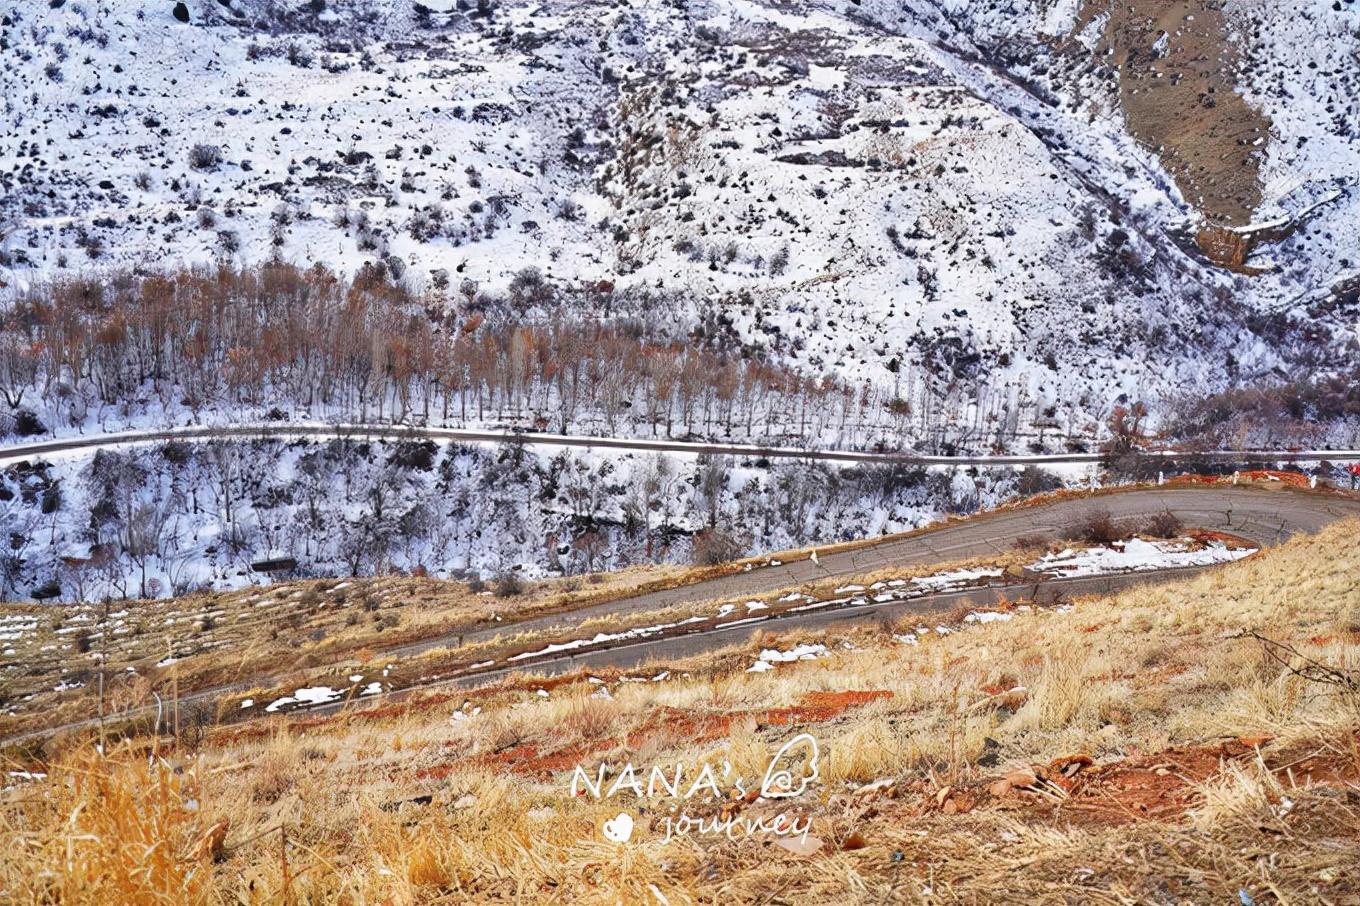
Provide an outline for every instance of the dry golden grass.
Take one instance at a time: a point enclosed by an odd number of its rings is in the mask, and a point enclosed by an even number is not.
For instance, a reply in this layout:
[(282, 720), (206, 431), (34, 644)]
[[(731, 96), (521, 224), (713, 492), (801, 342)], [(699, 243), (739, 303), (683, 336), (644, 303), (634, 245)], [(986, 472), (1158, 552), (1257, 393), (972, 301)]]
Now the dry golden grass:
[(522, 594), (504, 598), (473, 590), (464, 582), (405, 577), (312, 580), (179, 598), (114, 602), (106, 608), (95, 604), (0, 604), (0, 619), (12, 621), (0, 628), (5, 634), (23, 626), (20, 637), (5, 641), (24, 668), (9, 667), (0, 678), (0, 691), (14, 713), (0, 714), (0, 734), (11, 735), (33, 727), (70, 722), (98, 714), (99, 662), (104, 664), (106, 716), (151, 705), (154, 690), (165, 696), (246, 681), (264, 688), (302, 678), (320, 668), (343, 669), (361, 664), (381, 651), (429, 639), (502, 626), (510, 639), (516, 620), (569, 611), (695, 581), (741, 567), (699, 568), (663, 564), (528, 584)]
[[(1265, 656), (1249, 630), (1291, 642), (1304, 655), (1346, 670), (1360, 664), (1360, 639), (1348, 628), (1360, 593), (1360, 560), (1352, 522), (1189, 580), (1077, 603), (1069, 612), (1036, 611), (907, 644), (892, 639), (915, 625), (791, 634), (672, 664), (665, 682), (609, 682), (607, 700), (583, 675), (550, 685), (544, 698), (529, 680), (458, 696), (323, 718), (281, 718), (210, 732), (196, 752), (117, 749), (104, 758), (81, 746), (45, 765), (47, 779), (11, 783), (0, 824), (0, 887), (16, 902), (405, 903), (537, 903), (1230, 902), (1244, 889), (1259, 903), (1341, 901), (1360, 884), (1360, 703), (1355, 695), (1307, 682)], [(729, 761), (746, 777), (800, 728), (814, 733), (823, 747), (821, 780), (800, 800), (824, 845), (814, 856), (798, 857), (767, 842), (682, 838), (662, 843), (664, 805), (569, 796), (570, 764)], [(1138, 817), (1116, 783), (1096, 787), (1112, 798), (1109, 808), (1050, 790), (993, 799), (978, 791), (1013, 765), (1041, 765), (1078, 751), (1114, 767), (1150, 752), (1171, 806), (1154, 818)], [(784, 648), (803, 640), (824, 642), (831, 656), (746, 674), (759, 643)], [(805, 707), (810, 694), (880, 689), (893, 693), (846, 709), (802, 710), (792, 726), (773, 717), (780, 708)], [(604, 840), (599, 827), (622, 807), (638, 816), (639, 830), (627, 846)], [(896, 781), (898, 795), (865, 803), (853, 790), (880, 777)], [(1241, 735), (1260, 747), (1220, 762), (1216, 747)], [(229, 820), (220, 861), (198, 841)], [(949, 813), (952, 789), (977, 801)]]

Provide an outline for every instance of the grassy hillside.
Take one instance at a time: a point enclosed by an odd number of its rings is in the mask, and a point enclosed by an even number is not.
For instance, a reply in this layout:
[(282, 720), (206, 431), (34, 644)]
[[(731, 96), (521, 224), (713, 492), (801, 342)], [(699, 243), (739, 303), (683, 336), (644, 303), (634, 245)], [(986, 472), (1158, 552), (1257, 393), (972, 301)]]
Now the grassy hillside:
[[(254, 902), (258, 903), (599, 902), (1306, 902), (1343, 900), (1360, 882), (1360, 691), (1360, 563), (1353, 521), (1183, 582), (1045, 610), (1014, 608), (948, 627), (898, 625), (760, 639), (693, 660), (632, 672), (516, 680), (468, 694), (443, 692), (324, 717), (281, 717), (222, 727), (189, 744), (122, 743), (102, 755), (83, 745), (8, 780), (0, 829), (0, 886), (17, 902)], [(651, 766), (713, 767), (720, 796), (573, 795), (573, 767), (610, 785), (629, 761), (645, 786)], [(758, 782), (777, 749), (803, 731), (817, 740), (819, 773), (800, 795), (785, 799), (732, 795), (736, 778)], [(742, 823), (782, 812), (810, 825), (803, 835), (678, 833), (681, 816)], [(606, 839), (601, 829), (624, 813), (635, 823), (628, 843)], [(787, 761), (794, 780), (808, 775), (809, 759)]]

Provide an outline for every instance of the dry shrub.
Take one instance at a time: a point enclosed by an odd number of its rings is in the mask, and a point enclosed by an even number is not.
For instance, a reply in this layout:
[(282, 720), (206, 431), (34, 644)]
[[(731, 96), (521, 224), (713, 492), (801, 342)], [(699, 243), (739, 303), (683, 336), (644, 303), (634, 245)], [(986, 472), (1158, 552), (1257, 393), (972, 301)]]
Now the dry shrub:
[(499, 598), (505, 598), (517, 596), (523, 593), (525, 588), (522, 578), (516, 573), (512, 571), (508, 571), (496, 577), (493, 586), (494, 595)]
[(739, 558), (743, 553), (741, 545), (731, 533), (721, 528), (714, 527), (702, 530), (695, 535), (692, 544), (692, 557), (694, 564), (702, 566), (712, 566), (730, 562)]
[(407, 877), (412, 884), (418, 887), (446, 887), (450, 880), (450, 874), (431, 841), (419, 839), (411, 849), (407, 862)]
[(905, 755), (902, 742), (889, 724), (884, 719), (875, 719), (859, 726), (827, 744), (821, 771), (822, 783), (843, 781), (867, 782), (898, 773), (903, 766)]
[(1336, 619), (1336, 628), (1338, 632), (1353, 636), (1360, 636), (1360, 600), (1352, 600), (1347, 603), (1338, 611)]
[(1016, 539), (1012, 546), (1014, 550), (1023, 552), (1042, 551), (1046, 550), (1051, 542), (1047, 535), (1025, 535)]
[(1280, 824), (1275, 806), (1283, 799), (1285, 791), (1279, 780), (1262, 762), (1258, 754), (1256, 761), (1248, 764), (1228, 763), (1220, 774), (1202, 785), (1203, 805), (1192, 814), (1192, 826), (1203, 832), (1222, 831), (1233, 825), (1245, 825), (1252, 828), (1276, 827)]
[(1085, 647), (1072, 640), (1065, 640), (1057, 650), (1045, 655), (1039, 677), (1030, 689), (1026, 703), (1016, 715), (1016, 720), (1021, 726), (1043, 730), (1058, 730), (1072, 725), (1082, 713), (1089, 710), (1095, 699), (1088, 669), (1090, 655)]
[(610, 700), (582, 696), (568, 700), (566, 704), (566, 712), (561, 720), (561, 728), (566, 731), (568, 738), (584, 741), (601, 740), (614, 734), (620, 715), (620, 708), (616, 703)]
[(1078, 539), (1092, 544), (1105, 544), (1120, 540), (1124, 537), (1124, 533), (1107, 510), (1092, 510), (1086, 514), (1076, 526), (1076, 534)]
[(1150, 537), (1165, 539), (1177, 538), (1181, 535), (1183, 528), (1181, 520), (1168, 510), (1151, 517), (1143, 528), (1142, 533)]

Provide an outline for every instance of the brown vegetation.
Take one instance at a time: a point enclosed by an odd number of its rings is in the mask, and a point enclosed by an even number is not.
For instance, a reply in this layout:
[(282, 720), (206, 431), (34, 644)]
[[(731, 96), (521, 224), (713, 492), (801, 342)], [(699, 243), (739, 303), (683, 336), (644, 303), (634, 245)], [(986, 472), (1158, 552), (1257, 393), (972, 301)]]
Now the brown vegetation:
[[(100, 758), (85, 747), (40, 766), (49, 776), (15, 783), (2, 808), (0, 882), (16, 902), (514, 902), (568, 899), (583, 902), (762, 902), (776, 889), (789, 902), (875, 903), (919, 900), (1069, 902), (1114, 894), (1127, 900), (1230, 901), (1244, 891), (1257, 902), (1341, 901), (1357, 882), (1358, 705), (1350, 691), (1320, 685), (1264, 654), (1253, 630), (1318, 664), (1354, 671), (1360, 643), (1352, 631), (1356, 567), (1352, 521), (1188, 581), (1075, 604), (1073, 612), (1016, 612), (1011, 619), (903, 644), (875, 629), (759, 641), (769, 647), (820, 639), (833, 654), (749, 675), (752, 644), (676, 664), (665, 681), (627, 682), (616, 673), (519, 682), (356, 714), (257, 721), (259, 732), (209, 731), (196, 755), (122, 747)], [(797, 803), (814, 821), (811, 851), (795, 856), (765, 841), (662, 840), (663, 806), (644, 815), (629, 802), (569, 796), (565, 765), (723, 758), (747, 774), (796, 728), (812, 730), (824, 748), (820, 782)], [(623, 807), (638, 816), (639, 828), (628, 845), (602, 840), (599, 826)], [(767, 814), (767, 803), (724, 802), (722, 812)]]
[(1230, 37), (1230, 24), (1220, 4), (1186, 0), (1105, 4), (1088, 0), (1077, 25), (1078, 31), (1100, 13), (1108, 14), (1101, 43), (1094, 52), (1101, 61), (1109, 59), (1118, 70), (1120, 102), (1130, 133), (1159, 156), (1188, 202), (1213, 220), (1230, 226), (1247, 223), (1261, 198), (1259, 171), (1270, 129), (1270, 121), (1250, 105), (1237, 90), (1235, 80), (1240, 58)]
[[(519, 280), (507, 299), (487, 299), (471, 287), (463, 305), (416, 297), (371, 264), (348, 281), (318, 266), (307, 269), (272, 261), (247, 270), (221, 268), (61, 282), (25, 293), (0, 316), (0, 392), (13, 409), (37, 398), (59, 405), (73, 422), (101, 403), (118, 405), (153, 395), (167, 407), (184, 405), (194, 414), (217, 407), (298, 407), (309, 412), (338, 412), (360, 421), (521, 419), (564, 432), (586, 416), (614, 434), (624, 424), (657, 432), (750, 433), (756, 423), (799, 426), (801, 437), (815, 418), (863, 416), (859, 391), (830, 382), (812, 381), (740, 356), (720, 344), (683, 341), (669, 324), (670, 339), (650, 338), (628, 317), (565, 317), (542, 277)], [(593, 304), (609, 310), (611, 301), (595, 299)]]

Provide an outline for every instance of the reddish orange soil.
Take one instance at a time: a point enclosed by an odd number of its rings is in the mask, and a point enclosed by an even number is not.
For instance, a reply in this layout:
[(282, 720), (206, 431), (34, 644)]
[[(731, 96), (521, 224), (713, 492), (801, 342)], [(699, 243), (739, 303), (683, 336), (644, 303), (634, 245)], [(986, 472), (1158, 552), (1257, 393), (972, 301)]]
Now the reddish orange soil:
[[(1308, 476), (1295, 472), (1279, 470), (1250, 470), (1237, 473), (1237, 481), (1273, 485), (1285, 485), (1297, 488), (1309, 489), (1310, 483)], [(1234, 475), (1200, 475), (1196, 474), (1175, 476), (1167, 480), (1168, 484), (1184, 483), (1189, 484), (1232, 484)], [(1319, 486), (1318, 491), (1326, 490)]]
[[(939, 789), (920, 781), (904, 789), (907, 808), (916, 815), (938, 810), (950, 814), (966, 812), (983, 805), (1087, 825), (1114, 826), (1144, 820), (1176, 821), (1202, 803), (1199, 787), (1220, 772), (1228, 762), (1251, 760), (1271, 740), (1267, 737), (1240, 737), (1215, 744), (1180, 747), (1153, 753), (1135, 753), (1120, 761), (1098, 765), (1087, 755), (1077, 754), (1055, 759), (1047, 764), (1009, 771), (1004, 778)], [(1273, 753), (1264, 759), (1268, 767), (1288, 788), (1321, 785), (1360, 788), (1360, 736), (1302, 755)]]
[(849, 710), (892, 695), (888, 690), (859, 691), (807, 693), (795, 706), (755, 711), (737, 711), (718, 714), (706, 714), (688, 710), (666, 707), (652, 711), (641, 725), (622, 739), (612, 738), (585, 742), (547, 752), (532, 744), (522, 744), (467, 759), (457, 760), (419, 771), (418, 778), (443, 779), (459, 767), (483, 767), (509, 770), (516, 773), (542, 776), (568, 770), (592, 756), (622, 744), (629, 749), (635, 749), (654, 734), (663, 731), (671, 737), (702, 743), (725, 737), (734, 723), (752, 718), (758, 726), (786, 726), (827, 722)]

